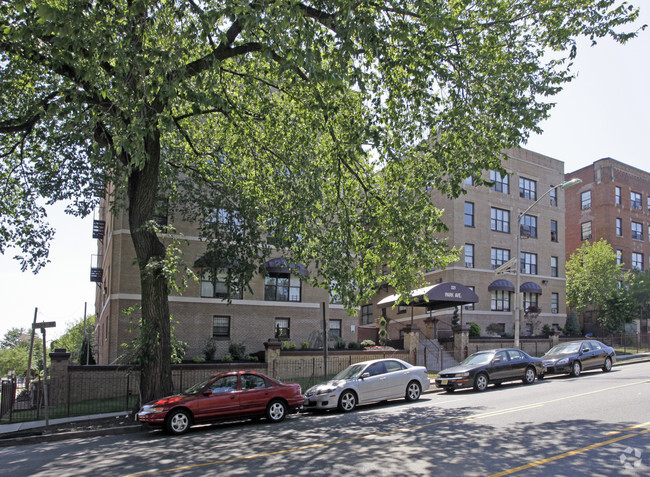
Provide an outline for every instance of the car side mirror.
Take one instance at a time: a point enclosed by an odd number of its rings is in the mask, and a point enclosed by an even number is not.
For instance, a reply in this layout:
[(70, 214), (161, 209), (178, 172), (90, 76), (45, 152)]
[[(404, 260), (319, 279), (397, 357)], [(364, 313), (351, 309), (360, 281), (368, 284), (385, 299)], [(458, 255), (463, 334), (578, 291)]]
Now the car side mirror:
[(370, 373), (368, 372), (364, 372), (360, 377), (362, 380), (366, 378), (370, 377)]
[(210, 389), (206, 389), (203, 393), (204, 396), (208, 396), (212, 395), (212, 390)]
[(492, 364), (497, 364), (501, 362), (502, 361), (501, 358), (495, 358), (492, 362)]
[(588, 348), (584, 348), (582, 351), (582, 353), (588, 352), (591, 350)]

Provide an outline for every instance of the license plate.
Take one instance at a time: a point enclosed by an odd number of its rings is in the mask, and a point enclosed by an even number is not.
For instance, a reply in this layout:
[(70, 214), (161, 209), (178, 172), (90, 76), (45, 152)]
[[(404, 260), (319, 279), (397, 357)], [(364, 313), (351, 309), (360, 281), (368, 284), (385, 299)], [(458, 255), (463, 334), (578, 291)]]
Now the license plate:
[(441, 380), (441, 385), (446, 385), (448, 382), (448, 380), (444, 379), (445, 380)]

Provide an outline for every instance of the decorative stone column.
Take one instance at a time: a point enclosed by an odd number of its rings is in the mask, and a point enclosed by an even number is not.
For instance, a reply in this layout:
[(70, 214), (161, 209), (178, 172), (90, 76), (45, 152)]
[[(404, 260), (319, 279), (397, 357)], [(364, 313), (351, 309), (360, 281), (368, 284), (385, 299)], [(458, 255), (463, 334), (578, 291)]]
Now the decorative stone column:
[(417, 351), (419, 343), (419, 329), (417, 325), (407, 325), (404, 329), (404, 347), (409, 353), (409, 362), (414, 365), (417, 364)]
[(560, 343), (559, 342), (560, 333), (558, 330), (554, 330), (550, 333), (551, 341), (551, 347), (555, 346)]
[(274, 377), (274, 365), (275, 361), (279, 359), (280, 355), (281, 347), (281, 341), (272, 337), (271, 339), (264, 343), (265, 349), (265, 359), (267, 366), (267, 373), (269, 377)]
[(55, 350), (49, 354), (51, 362), (49, 376), (50, 380), (50, 384), (48, 396), (49, 400), (49, 405), (62, 405), (67, 402), (69, 381), (68, 376), (68, 368), (70, 355), (65, 348), (55, 348)]
[(466, 358), (469, 354), (469, 326), (459, 326), (453, 327), (454, 339), (454, 357), (457, 361), (461, 361)]

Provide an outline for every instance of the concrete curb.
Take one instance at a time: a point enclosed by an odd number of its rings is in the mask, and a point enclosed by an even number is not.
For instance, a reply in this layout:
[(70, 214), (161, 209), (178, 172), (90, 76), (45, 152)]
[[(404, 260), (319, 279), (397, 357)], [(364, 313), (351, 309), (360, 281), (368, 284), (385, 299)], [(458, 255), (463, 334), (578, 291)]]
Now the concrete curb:
[(25, 445), (46, 442), (52, 442), (78, 438), (86, 439), (99, 436), (120, 435), (146, 431), (141, 424), (136, 425), (122, 426), (79, 431), (59, 432), (52, 432), (44, 431), (40, 434), (21, 437), (14, 437), (0, 438), (0, 447), (9, 447), (19, 445)]

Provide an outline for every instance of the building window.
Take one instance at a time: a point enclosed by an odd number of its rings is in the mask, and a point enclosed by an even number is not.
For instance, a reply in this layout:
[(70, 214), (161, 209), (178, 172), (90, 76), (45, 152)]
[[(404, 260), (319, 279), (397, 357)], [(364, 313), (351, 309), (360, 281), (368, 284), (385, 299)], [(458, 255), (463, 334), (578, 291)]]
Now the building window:
[(361, 308), (361, 324), (363, 325), (372, 324), (373, 322), (373, 313), (372, 306), (373, 305), (369, 304), (367, 305), (363, 305)]
[(342, 338), (342, 320), (329, 320), (329, 329), (330, 335), (335, 336), (340, 339)]
[(235, 299), (242, 299), (242, 289), (229, 289), (227, 285), (228, 275), (227, 271), (223, 270), (214, 271), (207, 269), (203, 269), (201, 276), (201, 297), (218, 298), (225, 298), (229, 297)]
[(214, 338), (225, 339), (230, 337), (230, 316), (213, 316), (213, 330), (212, 334)]
[(534, 313), (538, 312), (538, 299), (539, 295), (536, 293), (523, 293), (523, 299), (524, 313)]
[(639, 193), (632, 191), (630, 194), (630, 202), (631, 200), (630, 207), (632, 209), (641, 210), (642, 208), (642, 195)]
[[(465, 309), (468, 310), (474, 310), (475, 308), (474, 303), (470, 303), (470, 304), (465, 305)], [(475, 291), (475, 287), (473, 286), (467, 286), (471, 291)]]
[(525, 274), (536, 275), (537, 273), (537, 254), (522, 252), (521, 255), (521, 273)]
[(464, 181), (464, 184), (467, 185), (472, 186), (474, 185), (474, 181), (472, 176), (468, 176)]
[(465, 202), (465, 226), (470, 227), (474, 227), (474, 204), (471, 202)]
[(491, 170), (490, 173), (490, 181), (494, 183), (491, 188), (492, 190), (506, 194), (509, 194), (509, 175), (502, 176), (500, 172)]
[(407, 306), (405, 305), (398, 305), (397, 308), (397, 313), (399, 314), (403, 314), (407, 312)]
[(522, 237), (531, 238), (537, 238), (537, 217), (528, 215), (524, 215), (521, 220), (521, 225), (520, 232)]
[(265, 277), (265, 301), (280, 301), (301, 302), (301, 282), (299, 278), (293, 277), (287, 273), (278, 273)]
[(554, 277), (558, 277), (558, 257), (555, 256), (551, 256), (551, 276)]
[(549, 192), (550, 201), (550, 205), (553, 206), (557, 207), (558, 203), (557, 196), (557, 189), (555, 186), (551, 186), (550, 193)]
[(491, 292), (491, 311), (510, 311), (510, 292), (506, 291), (498, 290)]
[(495, 248), (491, 248), (491, 269), (495, 269), (501, 266), (510, 260), (510, 250), (506, 249)]
[(507, 210), (496, 208), (491, 208), (491, 230), (500, 232), (509, 233), (510, 231), (510, 212)]
[(557, 242), (559, 241), (558, 232), (558, 223), (555, 219), (550, 221), (551, 230), (551, 234), (550, 238), (552, 242)]
[(290, 339), (290, 318), (275, 318), (275, 338), (282, 340), (286, 340)]
[(592, 238), (592, 225), (591, 221), (580, 224), (582, 225), (581, 226), (581, 239), (582, 241), (589, 240)]
[(164, 198), (156, 200), (154, 208), (153, 219), (158, 225), (163, 226), (167, 226), (168, 224), (169, 206), (169, 202), (167, 198)]
[(632, 267), (630, 267), (634, 270), (642, 271), (643, 269), (643, 254), (634, 252), (632, 254)]
[(643, 240), (643, 224), (641, 223), (635, 222), (631, 222), (631, 231), (632, 239), (639, 240)]
[(474, 245), (472, 244), (465, 244), (464, 250), (465, 252), (465, 267), (468, 268), (474, 268)]
[(555, 314), (559, 313), (559, 294), (555, 292), (551, 294), (551, 313)]
[(519, 182), (520, 188), (520, 197), (523, 198), (533, 200), (537, 200), (536, 193), (536, 181), (524, 178), (520, 178)]
[(623, 263), (623, 252), (621, 249), (617, 249), (616, 252), (616, 262), (618, 265), (622, 265)]
[(618, 206), (622, 205), (622, 194), (621, 187), (616, 186), (615, 189), (615, 205), (619, 205)]
[(585, 191), (581, 193), (581, 209), (583, 210), (591, 208), (591, 191)]
[(622, 237), (623, 236), (622, 231), (622, 219), (620, 218), (616, 218), (616, 235), (620, 237)]

